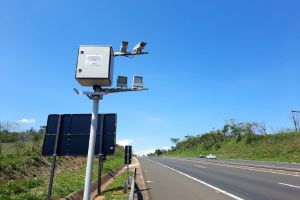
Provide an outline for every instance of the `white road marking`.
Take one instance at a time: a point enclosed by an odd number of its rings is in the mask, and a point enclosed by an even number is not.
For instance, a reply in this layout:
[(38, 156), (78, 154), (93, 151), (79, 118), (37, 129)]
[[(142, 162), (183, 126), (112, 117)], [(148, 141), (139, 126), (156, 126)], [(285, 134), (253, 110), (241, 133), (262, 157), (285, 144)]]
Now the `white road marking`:
[[(281, 167), (280, 167), (268, 165), (255, 164), (251, 164), (252, 166), (250, 167), (257, 167), (257, 168), (261, 167), (270, 168), (278, 170), (297, 170), (299, 171), (300, 169), (298, 168)], [(242, 165), (246, 166), (244, 165), (250, 165), (246, 163), (229, 162), (226, 163), (222, 162), (225, 164), (233, 164), (238, 165)]]
[(287, 186), (296, 188), (300, 189), (300, 186), (297, 186), (284, 183), (278, 183), (278, 184)]
[(195, 178), (189, 175), (175, 169), (161, 163), (157, 162), (147, 159), (145, 160), (147, 160), (160, 165), (176, 172), (187, 177), (200, 183), (215, 190), (220, 192), (228, 196), (237, 200), (245, 200), (241, 198), (223, 190), (207, 183), (198, 179)]
[(205, 167), (198, 165), (193, 165), (196, 167), (203, 168), (207, 168)]
[(153, 181), (146, 181), (147, 183), (151, 183)]
[[(278, 172), (262, 170), (263, 169), (257, 169), (253, 167), (237, 166), (233, 166), (229, 164), (225, 164), (210, 162), (200, 161), (184, 159), (170, 158), (169, 159), (181, 160), (181, 161), (185, 160), (185, 161), (201, 163), (212, 165), (222, 166), (231, 168), (244, 169), (248, 170), (253, 171), (263, 172), (276, 174), (283, 175), (291, 176), (300, 177), (300, 175), (293, 174), (289, 174)], [(272, 170), (271, 168), (270, 170)]]

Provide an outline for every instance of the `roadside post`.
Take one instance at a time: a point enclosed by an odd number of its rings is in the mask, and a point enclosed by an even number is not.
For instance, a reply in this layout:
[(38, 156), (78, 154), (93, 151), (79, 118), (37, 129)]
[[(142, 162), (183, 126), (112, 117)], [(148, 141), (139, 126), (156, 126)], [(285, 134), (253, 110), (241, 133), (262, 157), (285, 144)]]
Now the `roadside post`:
[(127, 170), (126, 177), (124, 185), (125, 185), (124, 190), (125, 194), (128, 190), (128, 186), (130, 185), (129, 174), (129, 164), (131, 164), (132, 158), (132, 146), (128, 145), (126, 145), (125, 148), (124, 162), (126, 165)]
[(295, 132), (298, 132), (299, 121), (296, 120), (295, 113), (300, 113), (300, 111), (297, 111), (293, 110), (291, 111), (294, 124), (295, 130)]
[(103, 165), (103, 156), (104, 156), (102, 151), (103, 147), (103, 136), (104, 130), (103, 132), (104, 124), (104, 115), (101, 115), (101, 117), (100, 122), (101, 120), (100, 134), (99, 151), (98, 158), (99, 160), (98, 167), (98, 196), (102, 195), (101, 194), (101, 180)]
[(57, 130), (55, 140), (53, 156), (50, 172), (50, 178), (48, 188), (48, 192), (47, 199), (50, 200), (51, 200), (52, 191), (54, 176), (56, 164), (56, 160), (57, 152), (58, 142), (60, 130), (61, 120), (61, 115), (59, 115), (57, 126)]
[[(111, 86), (113, 81), (114, 61), (114, 57), (119, 56), (133, 56), (137, 55), (148, 54), (147, 52), (142, 52), (146, 45), (146, 42), (140, 42), (133, 48), (133, 52), (127, 52), (128, 42), (124, 40), (121, 44), (120, 52), (114, 52), (112, 46), (103, 46), (87, 45), (79, 46), (75, 76), (80, 85), (89, 87), (93, 87), (94, 92), (80, 91), (74, 88), (75, 93), (85, 95), (93, 101), (93, 108), (91, 121), (89, 142), (87, 160), (83, 200), (90, 200), (92, 177), (93, 164), (97, 126), (99, 105), (99, 101), (102, 100), (104, 95), (112, 93), (121, 92), (140, 91), (147, 90), (143, 88), (143, 78), (139, 76), (135, 76), (133, 80), (133, 88), (127, 89), (127, 77), (119, 76), (117, 82), (117, 88), (106, 88)], [(98, 175), (101, 176), (102, 160), (102, 156), (99, 152), (99, 168)], [(98, 193), (101, 193), (101, 181), (98, 180)], [(102, 139), (100, 143), (102, 143)]]

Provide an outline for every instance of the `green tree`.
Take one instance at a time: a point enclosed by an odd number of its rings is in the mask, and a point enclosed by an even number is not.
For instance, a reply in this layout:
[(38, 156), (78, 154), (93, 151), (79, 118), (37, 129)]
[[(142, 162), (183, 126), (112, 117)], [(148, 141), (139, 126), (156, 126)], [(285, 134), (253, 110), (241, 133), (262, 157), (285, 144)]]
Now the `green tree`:
[(156, 149), (155, 151), (155, 155), (158, 156), (162, 155), (163, 153), (163, 151), (159, 149)]
[(178, 138), (171, 138), (170, 140), (176, 147), (177, 143), (181, 140)]
[(2, 149), (3, 143), (8, 142), (10, 137), (11, 137), (13, 133), (11, 133), (12, 131), (17, 129), (18, 128), (18, 124), (13, 122), (0, 122), (0, 156), (2, 153)]

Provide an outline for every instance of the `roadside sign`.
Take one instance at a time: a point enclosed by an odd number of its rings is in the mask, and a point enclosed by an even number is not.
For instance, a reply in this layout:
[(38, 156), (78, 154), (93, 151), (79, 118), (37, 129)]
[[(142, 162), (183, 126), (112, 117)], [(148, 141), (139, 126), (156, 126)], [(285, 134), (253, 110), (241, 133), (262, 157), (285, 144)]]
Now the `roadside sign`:
[(125, 161), (124, 160), (125, 164), (131, 164), (132, 156), (132, 146), (128, 145), (126, 145), (125, 148), (125, 153), (124, 157)]

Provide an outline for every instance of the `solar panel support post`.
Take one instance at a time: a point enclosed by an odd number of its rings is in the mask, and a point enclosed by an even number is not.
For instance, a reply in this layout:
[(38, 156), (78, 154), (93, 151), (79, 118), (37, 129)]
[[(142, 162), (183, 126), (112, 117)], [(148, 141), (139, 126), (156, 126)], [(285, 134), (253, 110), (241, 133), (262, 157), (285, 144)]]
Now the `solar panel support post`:
[[(91, 120), (90, 135), (89, 140), (89, 144), (87, 160), (86, 174), (85, 178), (85, 182), (84, 191), (83, 200), (90, 200), (91, 189), (92, 179), (93, 163), (95, 147), (96, 131), (97, 131), (98, 111), (100, 98), (101, 100), (103, 96), (98, 94), (90, 94), (90, 97), (93, 101), (93, 110)], [(100, 87), (98, 88), (95, 87), (95, 93), (97, 93), (100, 89)]]
[(101, 194), (101, 177), (103, 166), (103, 138), (104, 130), (103, 132), (104, 126), (104, 115), (100, 115), (101, 119), (100, 118), (101, 123), (100, 132), (99, 151), (99, 153), (98, 157), (99, 155), (98, 171), (98, 196), (102, 195)]
[(62, 115), (59, 115), (57, 127), (57, 129), (55, 141), (53, 156), (52, 162), (50, 170), (50, 178), (48, 188), (48, 194), (47, 199), (50, 200), (51, 200), (52, 190), (53, 185), (54, 175), (56, 164), (57, 149), (58, 145), (59, 135), (60, 131), (61, 119)]
[(100, 154), (97, 156), (99, 156), (98, 161), (99, 161), (98, 166), (98, 190), (97, 192), (99, 197), (101, 194), (101, 181), (102, 167), (103, 166), (102, 163), (103, 162), (102, 157), (104, 155)]

